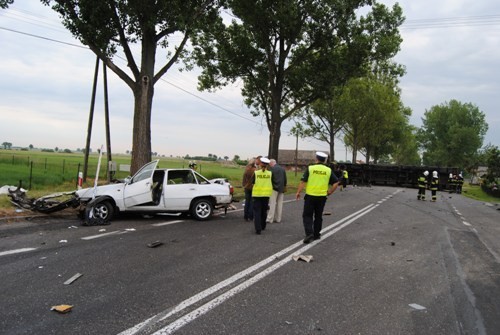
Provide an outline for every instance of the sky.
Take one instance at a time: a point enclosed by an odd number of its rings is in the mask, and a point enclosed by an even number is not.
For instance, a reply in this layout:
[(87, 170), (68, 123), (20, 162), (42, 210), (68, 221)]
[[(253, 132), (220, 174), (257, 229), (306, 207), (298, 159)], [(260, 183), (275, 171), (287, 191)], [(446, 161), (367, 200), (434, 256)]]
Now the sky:
[[(17, 1), (7, 9), (0, 10), (0, 143), (9, 142), (15, 147), (57, 148), (74, 150), (85, 147), (96, 58), (92, 52), (80, 44), (62, 25), (56, 13), (36, 0)], [(399, 0), (406, 20), (400, 29), (403, 39), (401, 50), (394, 60), (406, 67), (406, 75), (399, 81), (404, 105), (412, 109), (411, 124), (420, 127), (424, 113), (433, 106), (455, 100), (476, 105), (485, 115), (489, 128), (483, 143), (500, 146), (500, 114), (497, 110), (500, 98), (500, 3), (484, 0)], [(267, 154), (269, 135), (264, 118), (251, 116), (240, 93), (241, 82), (216, 92), (201, 92), (197, 90), (197, 71), (187, 72), (176, 68), (169, 71), (155, 86), (152, 117), (152, 151), (165, 156), (206, 156), (210, 154), (232, 159), (236, 154), (243, 159)], [(107, 70), (112, 153), (124, 153), (132, 149), (133, 99), (131, 90), (112, 71)], [(104, 120), (104, 94), (101, 63), (98, 83), (91, 146), (94, 151), (102, 146), (106, 147)], [(296, 138), (288, 134), (294, 123), (283, 123), (280, 149), (296, 149)], [(319, 150), (328, 152), (328, 144), (314, 139), (299, 139), (298, 150)], [(335, 159), (350, 160), (352, 154), (340, 140), (335, 145)], [(391, 8), (397, 1), (379, 0)], [(118, 58), (115, 63), (125, 69), (125, 62)]]

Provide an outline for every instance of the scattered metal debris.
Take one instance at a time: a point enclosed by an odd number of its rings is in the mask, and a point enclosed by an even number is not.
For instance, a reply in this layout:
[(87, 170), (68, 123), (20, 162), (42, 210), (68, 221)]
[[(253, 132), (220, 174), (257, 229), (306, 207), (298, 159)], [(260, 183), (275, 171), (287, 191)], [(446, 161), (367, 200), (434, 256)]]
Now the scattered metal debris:
[(417, 310), (423, 310), (427, 309), (425, 307), (415, 303), (411, 303), (413, 304), (409, 304), (409, 306)]
[(147, 247), (151, 248), (155, 248), (164, 244), (165, 243), (158, 241), (157, 241), (147, 244)]
[(76, 274), (64, 282), (64, 285), (69, 285), (73, 283), (75, 281), (82, 276), (84, 275), (80, 273), (76, 273)]
[(312, 261), (313, 260), (313, 256), (311, 255), (293, 255), (292, 258), (295, 261), (301, 260), (304, 261), (308, 263)]

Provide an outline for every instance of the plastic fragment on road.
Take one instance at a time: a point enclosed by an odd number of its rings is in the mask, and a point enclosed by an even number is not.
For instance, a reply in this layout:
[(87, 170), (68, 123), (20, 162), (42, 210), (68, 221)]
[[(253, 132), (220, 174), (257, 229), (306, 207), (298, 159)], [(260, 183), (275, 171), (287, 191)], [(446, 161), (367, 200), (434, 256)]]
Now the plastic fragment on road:
[(155, 248), (164, 244), (162, 243), (164, 242), (157, 241), (147, 244), (147, 247), (151, 248)]
[(304, 261), (308, 263), (312, 261), (313, 260), (313, 256), (311, 255), (293, 255), (292, 258), (295, 261), (300, 261), (298, 260)]
[(69, 241), (65, 240), (60, 240), (59, 243), (66, 243)]
[(425, 307), (415, 303), (411, 303), (413, 304), (409, 304), (409, 306), (417, 310), (423, 310), (427, 309)]
[(75, 281), (82, 276), (84, 275), (80, 273), (76, 273), (76, 274), (64, 282), (64, 285), (69, 285), (73, 283)]
[(332, 215), (332, 213), (330, 212), (323, 212), (323, 215), (328, 216), (328, 215)]
[(125, 229), (125, 231), (136, 231), (136, 229), (134, 228), (129, 228)]
[(99, 229), (99, 232), (106, 232), (106, 229)]
[(71, 305), (61, 304), (63, 305), (52, 306), (51, 309), (53, 311), (55, 311), (59, 313), (64, 314), (68, 313), (72, 310), (73, 306)]

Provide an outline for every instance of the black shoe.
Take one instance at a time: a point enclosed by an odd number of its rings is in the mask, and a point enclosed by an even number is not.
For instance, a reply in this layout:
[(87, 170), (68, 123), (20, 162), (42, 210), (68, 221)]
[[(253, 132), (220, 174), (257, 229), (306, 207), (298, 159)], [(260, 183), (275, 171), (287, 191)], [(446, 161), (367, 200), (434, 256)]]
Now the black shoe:
[(307, 244), (313, 241), (314, 239), (314, 235), (310, 234), (312, 235), (308, 235), (304, 238), (303, 243), (306, 244)]
[(314, 240), (318, 240), (321, 239), (321, 235), (314, 235)]
[(261, 231), (256, 231), (257, 236), (258, 235), (261, 235)]

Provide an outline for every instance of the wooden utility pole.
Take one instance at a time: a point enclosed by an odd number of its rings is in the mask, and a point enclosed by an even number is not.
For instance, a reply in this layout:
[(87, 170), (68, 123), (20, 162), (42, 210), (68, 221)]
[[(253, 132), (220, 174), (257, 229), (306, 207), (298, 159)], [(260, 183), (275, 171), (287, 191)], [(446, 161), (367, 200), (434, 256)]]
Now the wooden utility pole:
[(107, 73), (107, 67), (103, 60), (103, 70), (104, 92), (104, 96), (105, 118), (106, 140), (107, 160), (108, 164), (107, 165), (107, 183), (111, 182), (112, 176), (112, 172), (110, 168), (110, 163), (112, 162), (111, 147), (110, 131), (109, 114), (109, 103), (108, 96)]
[(99, 63), (100, 59), (96, 56), (96, 61), (94, 78), (92, 94), (90, 110), (89, 115), (87, 134), (85, 150), (83, 174), (83, 182), (86, 182), (87, 175), (88, 169), (88, 165), (90, 146), (93, 119), (95, 103), (96, 91), (98, 77)]

